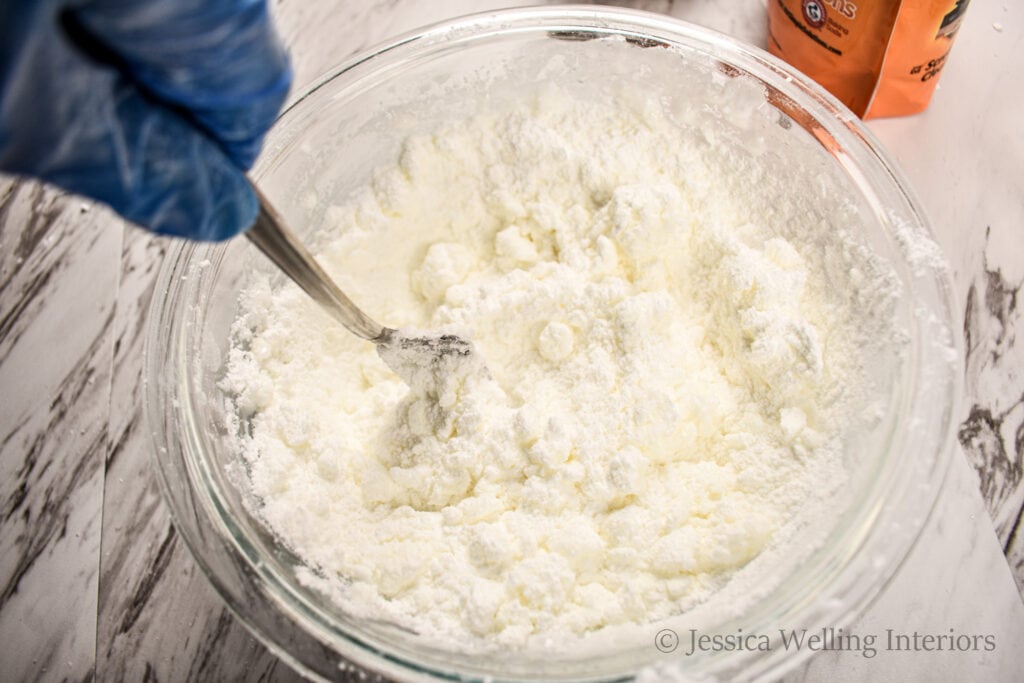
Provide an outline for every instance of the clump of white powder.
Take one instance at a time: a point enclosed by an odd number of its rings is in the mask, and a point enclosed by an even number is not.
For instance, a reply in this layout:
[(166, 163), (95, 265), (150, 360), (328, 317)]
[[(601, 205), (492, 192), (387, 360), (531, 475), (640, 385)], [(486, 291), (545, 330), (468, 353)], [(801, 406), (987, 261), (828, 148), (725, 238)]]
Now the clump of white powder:
[[(254, 282), (243, 297), (225, 384), (247, 429), (241, 440), (258, 514), (280, 539), (305, 560), (346, 609), (392, 621), (449, 644), (526, 648), (551, 636), (577, 637), (679, 614), (707, 600), (780, 536), (804, 501), (832, 496), (845, 480), (838, 440), (867, 389), (860, 369), (866, 336), (879, 335), (860, 311), (882, 318), (890, 297), (865, 255), (842, 237), (857, 221), (855, 210), (812, 191), (804, 202), (783, 191), (754, 161), (671, 119), (654, 101), (595, 105), (547, 93), (516, 107), (476, 116), (406, 142), (396, 166), (379, 170), (367, 191), (328, 212), (334, 237), (318, 256), (367, 309), (389, 324), (455, 331), (471, 338), (488, 371), (465, 373), (429, 392), (415, 377), (405, 382), (384, 365), (372, 347), (335, 326), (293, 286)], [(738, 186), (737, 173), (765, 181), (757, 192)]]

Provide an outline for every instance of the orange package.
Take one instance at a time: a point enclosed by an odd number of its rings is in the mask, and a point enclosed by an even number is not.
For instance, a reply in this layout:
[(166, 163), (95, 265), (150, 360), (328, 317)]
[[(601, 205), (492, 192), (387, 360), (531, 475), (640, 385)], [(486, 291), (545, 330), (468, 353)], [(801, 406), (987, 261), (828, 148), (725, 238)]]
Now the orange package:
[(769, 50), (809, 75), (864, 119), (915, 114), (927, 107), (969, 0), (768, 0)]

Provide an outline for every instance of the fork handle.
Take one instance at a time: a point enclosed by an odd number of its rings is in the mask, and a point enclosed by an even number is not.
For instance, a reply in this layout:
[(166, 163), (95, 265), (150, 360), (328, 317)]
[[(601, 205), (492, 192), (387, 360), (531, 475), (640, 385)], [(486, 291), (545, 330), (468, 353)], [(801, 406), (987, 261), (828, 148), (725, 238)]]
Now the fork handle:
[(354, 304), (328, 276), (294, 234), (286, 228), (282, 218), (258, 188), (252, 185), (259, 202), (259, 211), (255, 223), (245, 234), (253, 244), (283, 272), (347, 329), (361, 338), (378, 343), (389, 338), (392, 331), (373, 320)]

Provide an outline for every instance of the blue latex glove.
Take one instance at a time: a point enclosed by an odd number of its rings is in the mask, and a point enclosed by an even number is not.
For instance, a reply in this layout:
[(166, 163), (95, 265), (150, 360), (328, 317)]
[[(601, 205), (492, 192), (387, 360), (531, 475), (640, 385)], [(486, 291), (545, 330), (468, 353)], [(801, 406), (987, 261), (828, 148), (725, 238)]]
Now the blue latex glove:
[(287, 56), (271, 25), (265, 0), (0, 0), (0, 170), (36, 177), (108, 204), (123, 216), (156, 232), (203, 240), (222, 240), (248, 228), (257, 216), (257, 201), (243, 174), (257, 157), (264, 133), (274, 121), (292, 80)]

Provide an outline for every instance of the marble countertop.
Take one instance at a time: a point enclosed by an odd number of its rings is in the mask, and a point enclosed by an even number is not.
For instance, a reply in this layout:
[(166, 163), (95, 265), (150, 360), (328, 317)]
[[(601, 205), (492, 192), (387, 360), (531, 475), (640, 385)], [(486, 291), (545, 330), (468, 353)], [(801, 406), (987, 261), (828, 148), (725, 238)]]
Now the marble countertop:
[[(150, 440), (141, 413), (142, 344), (149, 299), (167, 242), (131, 227), (102, 207), (33, 183), (0, 176), (0, 677), (5, 680), (290, 681), (299, 677), (255, 640), (224, 608), (187, 553), (160, 498), (150, 466)], [(995, 649), (987, 652), (882, 652), (870, 659), (853, 652), (820, 652), (785, 680), (1024, 680), (1017, 649), (1024, 640), (1024, 530), (1019, 529), (1024, 498), (1024, 345), (1015, 345), (1017, 330), (1024, 329), (1024, 310), (1017, 305), (1024, 273), (1024, 98), (1024, 5), (1006, 0), (973, 0), (930, 108), (920, 116), (871, 122), (869, 126), (902, 166), (932, 221), (937, 239), (952, 265), (963, 321), (966, 355), (966, 383), (957, 450), (940, 499), (921, 537), (894, 580), (855, 625), (860, 633), (968, 633), (994, 636)], [(296, 62), (297, 89), (333, 64), (387, 37), (430, 22), (476, 10), (535, 3), (480, 0), (277, 0), (273, 5)], [(610, 3), (661, 12), (703, 24), (763, 47), (765, 36), (764, 0), (642, 0)]]

